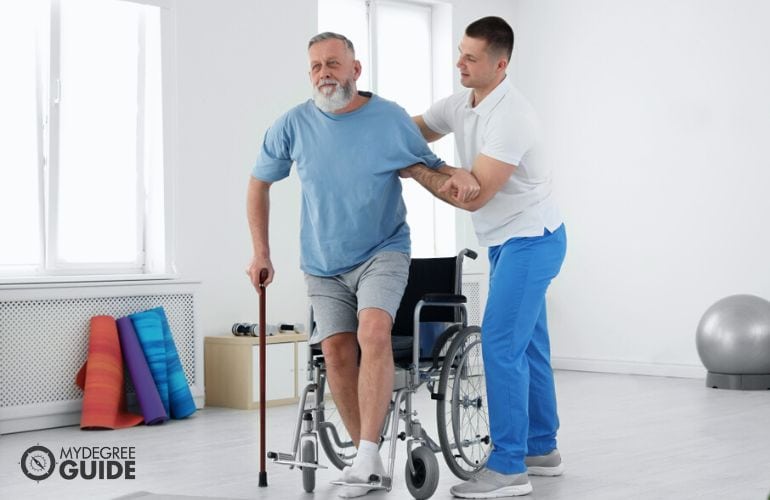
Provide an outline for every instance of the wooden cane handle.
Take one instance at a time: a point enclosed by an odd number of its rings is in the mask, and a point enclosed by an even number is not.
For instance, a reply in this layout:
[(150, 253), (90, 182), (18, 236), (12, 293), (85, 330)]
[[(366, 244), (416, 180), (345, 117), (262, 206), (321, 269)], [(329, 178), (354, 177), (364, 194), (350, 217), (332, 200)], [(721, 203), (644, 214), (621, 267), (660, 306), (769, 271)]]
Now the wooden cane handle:
[(259, 285), (264, 287), (264, 283), (268, 276), (268, 271), (265, 267), (260, 270), (259, 279)]

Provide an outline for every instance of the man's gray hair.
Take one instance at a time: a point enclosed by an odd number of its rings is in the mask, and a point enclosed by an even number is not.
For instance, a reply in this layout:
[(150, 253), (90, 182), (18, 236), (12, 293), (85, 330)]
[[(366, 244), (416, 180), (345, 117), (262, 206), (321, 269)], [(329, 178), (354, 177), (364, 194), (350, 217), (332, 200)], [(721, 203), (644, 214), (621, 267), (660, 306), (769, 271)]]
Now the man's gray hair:
[(355, 51), (353, 43), (346, 37), (340, 34), (332, 32), (323, 32), (312, 37), (309, 41), (308, 45), (308, 49), (317, 43), (326, 40), (335, 39), (343, 41), (348, 49), (349, 49), (355, 58)]

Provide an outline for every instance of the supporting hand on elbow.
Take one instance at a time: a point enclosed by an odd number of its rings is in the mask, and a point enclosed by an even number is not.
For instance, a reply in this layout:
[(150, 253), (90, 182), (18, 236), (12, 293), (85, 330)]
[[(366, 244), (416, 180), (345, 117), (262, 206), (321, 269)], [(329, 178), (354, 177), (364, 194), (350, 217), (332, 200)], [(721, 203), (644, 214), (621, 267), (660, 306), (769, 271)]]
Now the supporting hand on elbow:
[(439, 189), (439, 193), (448, 194), (456, 201), (462, 203), (466, 203), (471, 201), (478, 197), (481, 189), (477, 179), (469, 172), (458, 167)]

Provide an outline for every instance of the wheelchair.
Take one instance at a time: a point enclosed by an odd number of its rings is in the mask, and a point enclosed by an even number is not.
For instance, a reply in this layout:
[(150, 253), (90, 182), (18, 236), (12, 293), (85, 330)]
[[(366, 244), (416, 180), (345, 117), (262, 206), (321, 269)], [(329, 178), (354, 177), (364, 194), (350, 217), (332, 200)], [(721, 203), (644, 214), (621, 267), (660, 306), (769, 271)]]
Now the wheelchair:
[[(389, 441), (389, 453), (385, 464), (386, 476), (371, 475), (366, 487), (391, 491), (394, 473), (397, 440), (406, 441), (407, 457), (405, 475), (408, 491), (418, 500), (431, 498), (439, 483), (439, 467), (436, 454), (441, 453), (451, 471), (460, 479), (467, 480), (485, 465), (491, 447), (480, 327), (467, 325), (466, 299), (461, 293), (462, 265), (464, 257), (475, 259), (478, 254), (467, 248), (452, 258), (411, 259), (408, 283), (396, 316), (391, 334), (395, 368), (393, 394), (385, 419), (379, 445)], [(319, 463), (319, 450), (323, 451), (329, 462), (340, 470), (352, 464), (356, 451), (332, 400), (327, 396), (326, 369), (320, 348), (309, 347), (307, 384), (301, 393), (290, 453), (270, 452), (266, 455), (272, 462), (301, 469), (303, 489), (307, 492), (314, 491), (316, 469), (327, 467)], [(413, 407), (412, 396), (424, 385), (436, 402), (438, 444), (426, 433)], [(314, 326), (311, 308), (308, 324), (312, 333)]]

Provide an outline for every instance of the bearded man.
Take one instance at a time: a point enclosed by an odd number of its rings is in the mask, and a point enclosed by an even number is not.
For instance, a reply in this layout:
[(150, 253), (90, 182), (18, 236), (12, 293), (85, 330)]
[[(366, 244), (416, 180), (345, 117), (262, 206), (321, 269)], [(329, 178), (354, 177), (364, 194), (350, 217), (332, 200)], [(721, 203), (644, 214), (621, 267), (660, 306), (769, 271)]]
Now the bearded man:
[[(268, 234), (270, 184), (288, 176), (294, 163), (302, 186), (300, 247), (301, 263), (316, 324), (309, 343), (321, 345), (333, 396), (344, 423), (358, 450), (353, 466), (342, 472), (345, 483), (367, 483), (371, 474), (386, 475), (377, 449), (393, 386), (394, 369), (390, 333), (406, 285), (410, 261), (410, 239), (398, 170), (420, 163), (449, 175), (445, 189), (466, 200), (479, 190), (477, 181), (463, 170), (448, 167), (430, 151), (417, 126), (400, 106), (369, 92), (359, 92), (355, 84), (361, 73), (361, 63), (356, 59), (353, 44), (343, 35), (327, 32), (314, 36), (307, 44), (313, 97), (279, 117), (266, 133), (249, 182), (247, 208), (254, 253), (247, 272), (258, 291), (260, 269), (268, 269), (267, 286), (275, 274), (270, 258)], [(366, 494), (370, 488), (362, 486), (345, 486), (339, 496), (350, 497)]]

